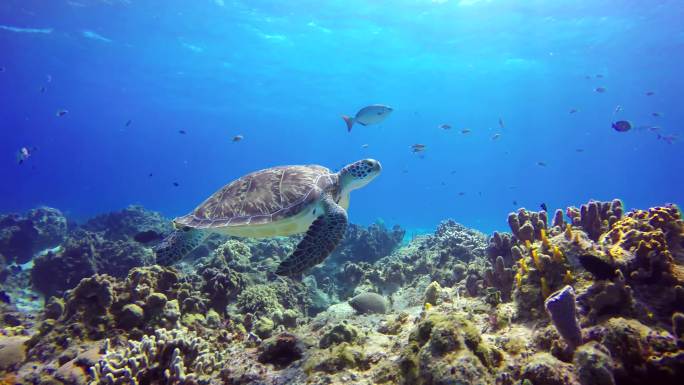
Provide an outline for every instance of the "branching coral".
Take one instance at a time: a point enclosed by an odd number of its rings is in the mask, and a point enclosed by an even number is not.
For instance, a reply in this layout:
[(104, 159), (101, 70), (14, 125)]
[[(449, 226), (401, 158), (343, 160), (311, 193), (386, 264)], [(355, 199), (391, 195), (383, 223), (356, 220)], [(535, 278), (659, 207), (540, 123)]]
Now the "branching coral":
[(185, 329), (176, 329), (169, 331), (162, 329), (157, 329), (154, 335), (145, 335), (141, 341), (129, 341), (127, 347), (119, 348), (112, 348), (108, 339), (103, 346), (104, 357), (89, 370), (92, 378), (90, 385), (107, 385), (153, 383), (172, 385), (197, 383), (202, 376), (206, 376), (220, 369), (225, 358), (220, 350), (213, 348), (208, 341)]

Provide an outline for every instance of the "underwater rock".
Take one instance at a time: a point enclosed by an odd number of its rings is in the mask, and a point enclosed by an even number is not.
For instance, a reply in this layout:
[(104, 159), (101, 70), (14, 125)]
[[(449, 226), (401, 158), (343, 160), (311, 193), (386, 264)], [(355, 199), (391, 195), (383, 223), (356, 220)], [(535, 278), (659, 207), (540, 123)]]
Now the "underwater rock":
[(118, 316), (117, 321), (118, 325), (124, 329), (129, 330), (133, 328), (141, 325), (144, 321), (144, 311), (141, 307), (136, 304), (126, 304), (122, 309)]
[(546, 299), (545, 306), (557, 331), (564, 339), (568, 345), (572, 348), (576, 347), (582, 344), (582, 334), (576, 314), (576, 308), (575, 293), (571, 286), (565, 286), (564, 288), (554, 293)]
[(35, 209), (29, 210), (26, 217), (31, 223), (38, 234), (37, 238), (34, 242), (34, 249), (42, 250), (59, 245), (64, 239), (68, 230), (67, 220), (60, 210), (48, 207), (40, 207)]
[(293, 328), (297, 326), (297, 321), (300, 316), (296, 310), (292, 309), (285, 309), (282, 314), (281, 323), (284, 326), (289, 328)]
[(330, 346), (342, 343), (342, 342), (355, 343), (359, 337), (360, 331), (355, 327), (345, 322), (343, 322), (334, 326), (323, 335), (319, 342), (319, 347), (323, 349), (330, 347)]
[(276, 311), (282, 311), (283, 308), (278, 301), (277, 295), (274, 288), (265, 284), (258, 284), (260, 285), (249, 286), (237, 296), (237, 300), (236, 303), (241, 312), (246, 313), (269, 315)]
[(438, 282), (432, 281), (428, 286), (424, 294), (424, 304), (437, 305), (441, 294), (442, 289)]
[(615, 385), (615, 380), (612, 373), (613, 369), (613, 363), (609, 353), (605, 347), (595, 342), (592, 342), (579, 347), (574, 354), (574, 363), (579, 381), (583, 385)]
[(308, 314), (312, 316), (324, 311), (331, 306), (332, 302), (330, 295), (318, 288), (316, 278), (312, 276), (308, 276), (302, 281), (305, 285), (306, 293), (305, 297), (308, 302)]
[[(225, 313), (226, 307), (230, 301), (234, 301), (246, 286), (246, 280), (243, 274), (231, 268), (225, 258), (231, 258), (236, 256), (236, 251), (233, 243), (226, 247), (229, 241), (216, 252), (214, 257), (207, 264), (202, 264), (198, 267), (197, 271), (202, 278), (202, 284), (201, 291), (207, 294), (210, 300), (210, 306), (216, 311), (221, 314)], [(249, 248), (241, 244), (244, 248), (239, 248), (244, 252), (249, 253)]]
[(258, 357), (258, 362), (273, 364), (276, 368), (281, 369), (288, 366), (295, 361), (300, 360), (306, 350), (305, 344), (294, 334), (285, 332), (265, 340), (259, 347), (260, 353)]
[[(85, 230), (92, 232), (101, 233), (102, 238), (113, 241), (134, 241), (136, 236), (140, 233), (151, 231), (161, 235), (174, 231), (169, 220), (165, 219), (160, 213), (146, 210), (141, 206), (132, 205), (120, 211), (103, 214), (95, 217), (87, 221), (82, 227)], [(160, 236), (157, 240), (162, 240)]]
[(391, 335), (397, 335), (400, 331), (407, 323), (409, 316), (409, 314), (405, 312), (401, 312), (390, 319), (382, 322), (378, 327), (377, 331), (384, 334)]
[(613, 374), (617, 384), (639, 384), (643, 383), (678, 384), (684, 376), (684, 351), (678, 350), (675, 338), (670, 334), (652, 329), (636, 320), (617, 317), (611, 319), (596, 327), (590, 334), (609, 350), (614, 361), (614, 369)]
[(44, 310), (44, 317), (47, 319), (59, 319), (64, 313), (65, 307), (65, 303), (63, 299), (54, 296), (49, 298), (45, 305)]
[(229, 239), (213, 251), (214, 259), (211, 263), (212, 266), (217, 267), (229, 267), (237, 271), (243, 272), (250, 270), (250, 262), (252, 255), (250, 247), (246, 244), (240, 241), (232, 239)]
[(61, 251), (57, 252), (49, 252), (36, 258), (31, 273), (31, 280), (34, 287), (47, 296), (61, 293), (74, 287), (81, 279), (96, 274), (106, 274), (117, 277), (125, 277), (131, 268), (149, 264), (155, 259), (151, 250), (142, 246), (135, 242), (125, 241), (110, 241), (103, 238), (98, 234), (79, 230), (70, 235)]
[(529, 358), (529, 361), (522, 370), (522, 379), (530, 381), (532, 384), (555, 385), (577, 385), (579, 384), (572, 372), (572, 365), (562, 362), (551, 355), (547, 353), (538, 353)]
[(90, 316), (94, 314), (102, 314), (106, 313), (108, 308), (113, 304), (116, 299), (116, 295), (114, 291), (115, 280), (111, 277), (106, 275), (96, 275), (82, 279), (75, 288), (67, 293), (67, 314), (71, 315), (80, 308), (86, 309), (84, 314)]
[(584, 253), (579, 256), (579, 261), (584, 269), (593, 274), (596, 279), (602, 280), (609, 279), (615, 276), (615, 272), (616, 268), (610, 257), (602, 253), (596, 252), (592, 253)]
[(247, 245), (250, 248), (252, 263), (262, 263), (270, 262), (274, 263), (273, 269), (276, 268), (279, 261), (283, 260), (293, 252), (302, 237), (297, 235), (298, 236), (282, 237), (277, 237), (265, 239), (240, 239), (240, 241)]
[[(450, 287), (464, 279), (470, 263), (473, 269), (484, 272), (484, 257), (487, 239), (483, 234), (452, 221), (448, 220), (440, 223), (434, 235), (427, 235), (416, 238), (406, 246), (396, 250), (393, 254), (378, 261), (374, 264), (357, 264), (359, 272), (363, 274), (360, 278), (356, 278), (356, 286), (353, 291), (357, 294), (363, 291), (374, 291), (392, 293), (402, 287), (417, 286), (419, 281), (425, 280), (438, 282), (442, 287)], [(336, 287), (341, 287), (340, 297), (344, 298), (349, 289), (354, 283), (342, 280)], [(363, 286), (363, 290), (358, 289)]]
[(320, 355), (315, 356), (308, 360), (304, 369), (306, 372), (311, 370), (331, 373), (339, 372), (345, 369), (352, 369), (357, 368), (361, 370), (367, 370), (369, 366), (369, 362), (363, 348), (343, 342), (327, 350), (322, 351)]
[(41, 207), (29, 211), (25, 217), (16, 214), (0, 215), (0, 253), (6, 258), (7, 262), (15, 261), (20, 264), (26, 263), (39, 251), (59, 245), (65, 237), (67, 232), (67, 220), (59, 210), (47, 207)]
[(402, 242), (406, 231), (396, 225), (389, 231), (384, 224), (375, 223), (365, 228), (359, 225), (350, 224), (340, 244), (330, 257), (332, 262), (337, 260), (348, 262), (364, 262), (373, 263), (383, 257), (390, 255), (393, 250)]
[(386, 299), (382, 296), (376, 293), (365, 292), (358, 295), (349, 300), (349, 303), (358, 313), (363, 314), (378, 313), (383, 314), (387, 312), (389, 305)]
[(592, 322), (597, 322), (600, 317), (621, 315), (632, 316), (636, 314), (635, 303), (632, 290), (627, 284), (622, 274), (619, 270), (613, 282), (604, 280), (595, 282), (589, 287), (578, 297), (578, 301), (587, 312), (587, 318)]
[(25, 343), (27, 342), (29, 338), (24, 336), (14, 336), (10, 337), (0, 336), (0, 370), (5, 371), (15, 369), (20, 364), (26, 360), (26, 352), (27, 348)]
[(442, 315), (433, 313), (417, 324), (409, 337), (409, 342), (400, 355), (398, 363), (402, 384), (417, 384), (421, 385), (436, 384), (450, 384), (459, 381), (470, 384), (487, 384), (492, 383), (489, 370), (497, 367), (503, 358), (500, 352), (483, 342), (479, 332), (473, 324), (461, 316)]
[(275, 323), (270, 318), (266, 317), (260, 317), (254, 325), (254, 333), (262, 339), (265, 339), (270, 337), (275, 327)]

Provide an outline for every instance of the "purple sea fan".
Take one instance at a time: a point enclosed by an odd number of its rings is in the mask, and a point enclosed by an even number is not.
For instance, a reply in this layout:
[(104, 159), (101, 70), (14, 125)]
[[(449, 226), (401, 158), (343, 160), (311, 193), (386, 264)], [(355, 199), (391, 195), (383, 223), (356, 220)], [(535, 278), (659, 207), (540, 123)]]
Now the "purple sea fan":
[(581, 330), (576, 315), (576, 311), (575, 292), (571, 286), (567, 285), (566, 286), (552, 294), (545, 300), (545, 307), (550, 316), (555, 327), (558, 332), (572, 349), (582, 344), (582, 339)]

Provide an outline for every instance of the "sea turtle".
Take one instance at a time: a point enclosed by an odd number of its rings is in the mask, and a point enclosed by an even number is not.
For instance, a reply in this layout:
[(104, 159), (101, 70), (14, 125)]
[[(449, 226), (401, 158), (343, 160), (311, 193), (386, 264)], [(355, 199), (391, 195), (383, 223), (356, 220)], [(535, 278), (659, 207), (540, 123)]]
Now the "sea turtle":
[(323, 261), (334, 249), (343, 237), (347, 227), (347, 212), (350, 191), (364, 186), (381, 173), (381, 164), (373, 159), (365, 159), (349, 164), (336, 173), (325, 167), (317, 165), (282, 166), (253, 172), (226, 185), (211, 196), (190, 213), (173, 220), (176, 229), (155, 248), (158, 264), (167, 265), (177, 262), (199, 245), (209, 233), (216, 232), (234, 236), (259, 238), (306, 233), (292, 254), (283, 261), (275, 272), (280, 275), (297, 276), (305, 270)]

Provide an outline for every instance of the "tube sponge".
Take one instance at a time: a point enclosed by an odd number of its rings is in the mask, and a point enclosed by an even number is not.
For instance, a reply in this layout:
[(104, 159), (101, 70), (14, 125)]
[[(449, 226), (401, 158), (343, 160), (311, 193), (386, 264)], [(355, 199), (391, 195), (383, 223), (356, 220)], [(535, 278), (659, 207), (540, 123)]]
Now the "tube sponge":
[(575, 293), (572, 287), (568, 285), (549, 296), (545, 301), (545, 307), (551, 318), (552, 322), (559, 333), (570, 347), (574, 348), (582, 344), (582, 339), (581, 330), (576, 315)]

